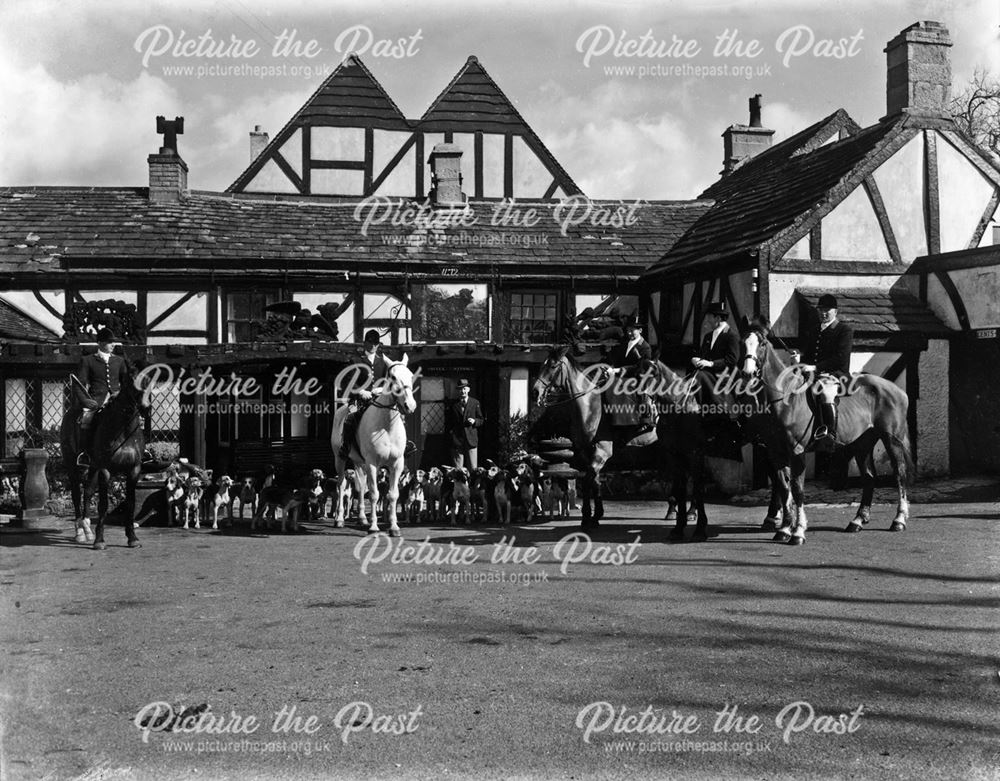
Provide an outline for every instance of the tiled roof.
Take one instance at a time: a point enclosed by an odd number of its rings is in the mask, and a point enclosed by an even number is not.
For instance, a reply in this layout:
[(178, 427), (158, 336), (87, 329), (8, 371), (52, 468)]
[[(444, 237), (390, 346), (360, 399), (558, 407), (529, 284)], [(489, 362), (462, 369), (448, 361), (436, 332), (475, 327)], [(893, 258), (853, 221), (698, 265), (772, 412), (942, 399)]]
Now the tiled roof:
[[(514, 211), (522, 215), (534, 207), (539, 218), (536, 226), (492, 225), (498, 202), (472, 201), (467, 225), (395, 227), (388, 221), (370, 226), (365, 236), (357, 214), (358, 200), (195, 193), (179, 203), (150, 203), (144, 188), (94, 188), (0, 187), (0, 271), (57, 269), (78, 259), (106, 260), (111, 268), (117, 260), (144, 263), (148, 269), (159, 272), (192, 269), (245, 272), (279, 270), (298, 264), (318, 272), (355, 268), (363, 271), (375, 264), (431, 264), (439, 266), (538, 264), (570, 270), (588, 267), (591, 273), (635, 275), (658, 258), (710, 207), (706, 201), (652, 202), (638, 206), (635, 224), (619, 228), (594, 226), (590, 221), (562, 231), (552, 215), (558, 202), (517, 202)], [(612, 210), (622, 208), (618, 201), (589, 203)], [(412, 208), (417, 202), (391, 201)]]
[(0, 299), (0, 339), (5, 339), (29, 342), (53, 342), (59, 340), (58, 336), (30, 316), (6, 301)]
[(702, 193), (699, 197), (705, 199), (722, 200), (760, 175), (762, 171), (774, 166), (794, 155), (806, 153), (815, 149), (827, 142), (832, 136), (840, 134), (846, 136), (855, 135), (861, 128), (842, 108), (779, 143), (742, 162), (731, 174), (722, 177)]
[(905, 290), (883, 290), (867, 288), (839, 289), (797, 288), (796, 291), (805, 303), (813, 305), (823, 293), (834, 293), (838, 301), (837, 318), (853, 326), (856, 331), (879, 334), (902, 333), (920, 334), (927, 336), (944, 336), (953, 333), (920, 299)]
[[(803, 145), (807, 151), (763, 157), (758, 165), (746, 166), (734, 173), (736, 188), (708, 188), (721, 198), (649, 273), (654, 274), (705, 264), (752, 251), (790, 226), (800, 217), (830, 197), (832, 191), (866, 157), (904, 129), (906, 116), (902, 115), (859, 131), (847, 138), (808, 150), (808, 141)], [(819, 139), (817, 133), (813, 132), (812, 139)]]

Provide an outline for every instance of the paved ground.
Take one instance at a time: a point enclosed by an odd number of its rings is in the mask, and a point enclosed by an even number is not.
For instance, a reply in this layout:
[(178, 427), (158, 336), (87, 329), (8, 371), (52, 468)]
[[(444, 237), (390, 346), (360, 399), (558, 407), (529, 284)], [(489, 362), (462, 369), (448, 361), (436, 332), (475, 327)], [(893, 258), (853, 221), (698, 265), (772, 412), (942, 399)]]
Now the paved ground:
[[(493, 530), (408, 529), (395, 565), (385, 558), (387, 539), (313, 523), (305, 534), (262, 536), (142, 528), (142, 549), (126, 550), (121, 528), (110, 528), (104, 554), (73, 544), (67, 528), (48, 533), (2, 533), (3, 778), (502, 778), (724, 778), (993, 779), (999, 776), (997, 620), (1000, 511), (996, 503), (915, 505), (909, 531), (888, 533), (892, 507), (877, 506), (873, 526), (857, 536), (839, 533), (854, 512), (844, 507), (814, 507), (805, 547), (777, 546), (756, 529), (764, 509), (711, 506), (720, 534), (704, 544), (668, 545), (656, 505), (610, 504), (611, 522), (592, 540), (588, 561), (571, 561), (588, 551), (556, 543), (575, 530), (568, 522), (515, 529), (510, 553), (523, 561), (489, 562), (502, 535)], [(139, 730), (133, 720), (153, 702), (212, 707), (196, 732)], [(475, 562), (432, 564), (411, 559), (428, 554), (477, 557)], [(295, 708), (299, 722), (273, 724), (281, 708)], [(745, 721), (717, 724), (717, 713), (727, 706)]]

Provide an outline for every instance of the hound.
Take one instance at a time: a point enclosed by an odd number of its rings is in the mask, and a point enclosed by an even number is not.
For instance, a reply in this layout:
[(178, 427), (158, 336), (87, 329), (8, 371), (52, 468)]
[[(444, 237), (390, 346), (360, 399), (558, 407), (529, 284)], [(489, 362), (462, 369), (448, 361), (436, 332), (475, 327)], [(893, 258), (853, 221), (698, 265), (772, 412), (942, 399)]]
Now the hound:
[(232, 491), (235, 482), (227, 475), (222, 475), (208, 493), (208, 506), (212, 507), (213, 519), (212, 530), (218, 530), (218, 516), (220, 508), (225, 508), (228, 512), (228, 525), (232, 526), (233, 512), (232, 506), (236, 496)]
[(453, 467), (449, 473), (452, 483), (447, 506), (451, 525), (456, 525), (456, 517), (461, 514), (464, 524), (468, 525), (471, 521), (471, 511), (469, 477), (469, 470), (464, 467)]
[(168, 524), (172, 526), (181, 522), (181, 515), (184, 508), (185, 489), (185, 485), (184, 481), (176, 471), (170, 471), (165, 481), (164, 485), (165, 499), (168, 517)]
[(184, 522), (183, 529), (187, 530), (189, 527), (190, 518), (193, 514), (194, 520), (194, 529), (200, 529), (200, 509), (204, 491), (202, 480), (199, 477), (193, 476), (188, 479), (182, 507), (184, 516)]
[(487, 474), (492, 488), (492, 494), (498, 523), (502, 525), (509, 525), (511, 521), (511, 499), (516, 491), (516, 483), (508, 471), (500, 469), (497, 465), (491, 463), (487, 470)]
[[(252, 476), (248, 476), (243, 479), (238, 497), (240, 504), (240, 510), (239, 521), (243, 521), (244, 508), (249, 506), (251, 510), (251, 521), (256, 513), (258, 500), (258, 494), (255, 482)], [(232, 518), (232, 512), (229, 517)]]

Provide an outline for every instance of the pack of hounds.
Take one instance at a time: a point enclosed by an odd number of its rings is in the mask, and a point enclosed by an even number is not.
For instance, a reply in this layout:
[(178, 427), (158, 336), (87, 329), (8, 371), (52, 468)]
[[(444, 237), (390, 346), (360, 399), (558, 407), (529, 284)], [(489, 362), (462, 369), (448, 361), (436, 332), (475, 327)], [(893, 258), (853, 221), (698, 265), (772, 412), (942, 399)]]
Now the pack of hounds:
[[(268, 465), (261, 477), (245, 476), (238, 483), (227, 474), (213, 480), (212, 470), (185, 463), (172, 464), (163, 485), (169, 526), (200, 529), (203, 521), (214, 529), (230, 527), (248, 517), (251, 531), (276, 529), (298, 531), (299, 520), (313, 521), (333, 517), (342, 502), (346, 517), (362, 517), (366, 499), (361, 494), (361, 485), (355, 469), (348, 467), (342, 493), (337, 478), (315, 468), (295, 484), (279, 480), (276, 468)], [(473, 469), (443, 466), (413, 471), (405, 469), (400, 477), (397, 517), (401, 524), (484, 524), (495, 525), (569, 518), (571, 509), (576, 509), (576, 479), (541, 474), (537, 465), (524, 460), (502, 468), (488, 459), (484, 466)], [(377, 517), (386, 518), (387, 469), (378, 471), (380, 504)]]

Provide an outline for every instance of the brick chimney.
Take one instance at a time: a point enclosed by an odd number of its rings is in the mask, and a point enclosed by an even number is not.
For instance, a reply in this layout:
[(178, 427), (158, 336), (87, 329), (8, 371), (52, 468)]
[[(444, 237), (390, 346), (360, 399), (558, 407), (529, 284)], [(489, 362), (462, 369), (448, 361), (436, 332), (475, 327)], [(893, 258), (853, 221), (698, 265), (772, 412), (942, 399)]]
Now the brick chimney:
[(948, 49), (952, 44), (948, 30), (941, 22), (923, 21), (912, 24), (889, 42), (884, 50), (887, 56), (887, 118), (904, 111), (913, 114), (937, 116), (947, 116), (951, 95), (951, 65)]
[(269, 143), (269, 134), (261, 129), (261, 125), (255, 125), (254, 130), (250, 132), (250, 158), (251, 162), (257, 159), (261, 153)]
[(724, 167), (721, 175), (729, 175), (744, 161), (765, 150), (771, 146), (774, 131), (763, 127), (761, 121), (761, 95), (757, 94), (749, 99), (749, 110), (750, 118), (749, 125), (733, 125), (726, 129), (722, 135), (724, 142)]
[(441, 143), (434, 146), (428, 161), (431, 168), (432, 180), (432, 189), (430, 195), (432, 205), (439, 207), (451, 207), (464, 206), (466, 198), (462, 191), (461, 157), (463, 153), (461, 148), (455, 144)]
[(163, 144), (157, 153), (148, 156), (149, 174), (149, 199), (155, 202), (176, 202), (187, 196), (187, 179), (188, 167), (177, 151), (177, 134), (183, 134), (183, 117), (177, 117), (172, 121), (166, 121), (163, 116), (157, 116), (157, 132), (164, 135)]

